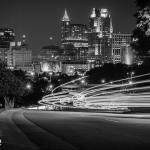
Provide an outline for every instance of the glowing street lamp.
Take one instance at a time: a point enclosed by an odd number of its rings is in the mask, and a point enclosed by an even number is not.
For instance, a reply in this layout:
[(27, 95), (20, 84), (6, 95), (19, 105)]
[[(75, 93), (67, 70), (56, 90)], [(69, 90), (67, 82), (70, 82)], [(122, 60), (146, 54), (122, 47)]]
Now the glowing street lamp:
[(135, 73), (136, 72), (131, 72), (131, 76), (133, 76)]
[(133, 81), (129, 81), (129, 84), (132, 85), (133, 83)]
[(29, 82), (26, 86), (26, 89), (30, 90), (32, 87), (30, 83)]
[(84, 84), (85, 84), (85, 80), (81, 80), (81, 83)]
[(51, 90), (53, 89), (53, 85), (51, 83), (48, 87), (48, 90), (52, 91)]
[(31, 70), (30, 74), (32, 77), (36, 74), (32, 71)]
[(49, 75), (52, 76), (53, 74), (52, 70), (51, 72), (50, 70)]
[(105, 79), (103, 79), (102, 78), (101, 83), (105, 83)]
[(53, 37), (49, 37), (49, 40), (53, 40)]

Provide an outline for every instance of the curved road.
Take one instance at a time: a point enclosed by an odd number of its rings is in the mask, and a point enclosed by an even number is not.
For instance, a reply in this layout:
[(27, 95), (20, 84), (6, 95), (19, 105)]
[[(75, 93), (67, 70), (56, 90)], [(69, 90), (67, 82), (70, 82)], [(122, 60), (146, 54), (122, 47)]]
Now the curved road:
[(133, 149), (131, 150), (144, 149), (150, 149), (150, 114), (139, 114), (135, 115), (119, 114), (94, 113), (76, 112), (61, 112), (39, 111), (25, 110), (19, 109), (17, 110), (13, 110), (5, 111), (0, 114), (0, 137), (2, 140), (2, 146), (0, 146), (0, 149), (9, 150), (39, 150), (37, 149), (44, 150), (98, 150), (103, 149), (120, 150)]

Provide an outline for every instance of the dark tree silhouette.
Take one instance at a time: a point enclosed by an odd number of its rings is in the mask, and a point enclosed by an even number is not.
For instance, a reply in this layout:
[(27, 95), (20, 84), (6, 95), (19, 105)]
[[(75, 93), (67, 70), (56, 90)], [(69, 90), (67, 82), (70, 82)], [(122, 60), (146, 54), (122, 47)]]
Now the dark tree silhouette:
[(136, 20), (136, 27), (133, 31), (133, 36), (132, 34), (133, 40), (133, 41), (131, 45), (135, 50), (139, 56), (143, 56), (143, 58), (145, 58), (149, 55), (150, 49), (150, 1), (148, 0), (137, 0), (135, 1), (137, 9), (137, 10), (134, 16), (135, 16)]
[(25, 91), (25, 83), (20, 79), (15, 76), (11, 70), (7, 69), (6, 65), (2, 62), (0, 62), (0, 96), (2, 101), (3, 99), (5, 103), (5, 107), (7, 108), (12, 107), (14, 107), (14, 102), (16, 98), (24, 95)]

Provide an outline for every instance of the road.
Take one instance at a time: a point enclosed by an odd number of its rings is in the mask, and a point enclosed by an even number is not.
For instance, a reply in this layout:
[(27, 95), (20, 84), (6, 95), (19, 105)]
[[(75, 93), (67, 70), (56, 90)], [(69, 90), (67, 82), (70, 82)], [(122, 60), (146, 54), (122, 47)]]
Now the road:
[(119, 114), (94, 113), (78, 112), (56, 112), (25, 110), (20, 109), (14, 110), (5, 111), (0, 114), (0, 134), (2, 141), (2, 145), (0, 148), (6, 150), (39, 150), (37, 149), (44, 150), (99, 150), (104, 149), (119, 150), (150, 149), (150, 114), (139, 114), (135, 115)]

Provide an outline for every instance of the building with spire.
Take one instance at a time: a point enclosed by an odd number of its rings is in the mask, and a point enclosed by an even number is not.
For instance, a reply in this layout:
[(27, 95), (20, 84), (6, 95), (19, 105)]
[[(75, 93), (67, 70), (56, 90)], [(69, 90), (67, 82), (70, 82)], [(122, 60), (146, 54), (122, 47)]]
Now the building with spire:
[(87, 26), (84, 24), (72, 24), (67, 12), (67, 10), (66, 9), (63, 18), (62, 16), (61, 25), (61, 47), (64, 51), (63, 55), (62, 56), (62, 67), (63, 72), (67, 73), (68, 72), (72, 72), (72, 70), (74, 70), (73, 73), (83, 71), (81, 70), (87, 71), (87, 65), (86, 60), (87, 56), (88, 48)]
[[(87, 55), (88, 47), (87, 29), (87, 26), (84, 24), (71, 24), (71, 22), (67, 12), (67, 10), (66, 9), (63, 17), (61, 21), (61, 45), (64, 50), (64, 51), (68, 51), (64, 53), (67, 54), (69, 54), (69, 51), (71, 56), (73, 54), (75, 57), (83, 57)], [(72, 52), (72, 51), (75, 51), (74, 55)], [(71, 47), (73, 48), (69, 50), (68, 48), (72, 48)]]
[(61, 21), (61, 44), (63, 45), (65, 42), (67, 38), (68, 36), (69, 38), (70, 26), (70, 19), (68, 15), (67, 11), (65, 8), (65, 12), (63, 17)]

